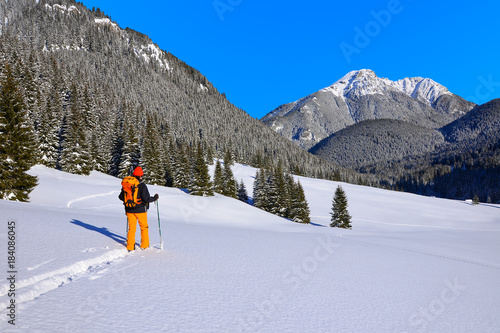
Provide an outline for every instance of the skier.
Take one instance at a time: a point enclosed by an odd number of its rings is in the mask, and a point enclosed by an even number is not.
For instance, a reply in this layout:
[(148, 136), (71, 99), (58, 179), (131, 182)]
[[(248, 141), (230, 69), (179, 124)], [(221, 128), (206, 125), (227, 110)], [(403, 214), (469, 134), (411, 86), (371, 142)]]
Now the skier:
[(147, 210), (149, 207), (149, 203), (158, 200), (159, 196), (156, 193), (152, 198), (150, 195), (146, 184), (142, 182), (142, 177), (144, 174), (142, 168), (139, 166), (134, 169), (133, 178), (135, 178), (137, 186), (132, 186), (132, 191), (136, 191), (135, 195), (131, 196), (133, 197), (132, 203), (127, 202), (127, 192), (122, 185), (122, 190), (119, 196), (120, 200), (124, 201), (125, 207), (125, 211), (127, 216), (129, 229), (128, 228), (127, 243), (127, 248), (129, 252), (135, 249), (135, 237), (137, 222), (138, 221), (141, 231), (141, 243), (140, 248), (145, 249), (149, 247), (149, 239), (147, 217)]

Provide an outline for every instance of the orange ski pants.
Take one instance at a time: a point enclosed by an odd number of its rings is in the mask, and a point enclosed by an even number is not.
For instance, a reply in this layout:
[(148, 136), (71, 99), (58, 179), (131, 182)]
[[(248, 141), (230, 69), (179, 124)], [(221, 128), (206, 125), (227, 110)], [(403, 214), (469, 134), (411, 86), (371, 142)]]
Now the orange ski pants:
[(149, 247), (149, 239), (147, 217), (147, 213), (127, 213), (128, 225), (129, 227), (127, 239), (127, 250), (134, 250), (135, 246), (135, 236), (136, 232), (137, 222), (138, 221), (140, 227), (141, 233), (141, 243), (140, 248), (144, 249)]

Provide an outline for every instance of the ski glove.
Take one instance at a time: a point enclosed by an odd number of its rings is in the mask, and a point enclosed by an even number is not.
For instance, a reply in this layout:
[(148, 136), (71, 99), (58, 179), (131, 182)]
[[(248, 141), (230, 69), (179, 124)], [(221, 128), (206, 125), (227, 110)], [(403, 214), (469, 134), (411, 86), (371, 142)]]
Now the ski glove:
[(155, 194), (153, 198), (154, 198), (154, 202), (155, 201), (159, 199), (159, 195), (157, 194)]

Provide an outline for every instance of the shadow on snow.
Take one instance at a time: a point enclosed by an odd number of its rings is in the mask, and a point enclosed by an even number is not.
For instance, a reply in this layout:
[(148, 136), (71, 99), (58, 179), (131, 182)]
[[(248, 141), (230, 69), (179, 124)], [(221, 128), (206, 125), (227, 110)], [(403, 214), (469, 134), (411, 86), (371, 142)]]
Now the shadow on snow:
[(108, 229), (104, 227), (97, 227), (93, 225), (74, 219), (73, 220), (69, 222), (89, 230), (97, 232), (107, 237), (108, 237), (121, 244), (126, 244), (126, 238), (113, 232), (112, 232)]

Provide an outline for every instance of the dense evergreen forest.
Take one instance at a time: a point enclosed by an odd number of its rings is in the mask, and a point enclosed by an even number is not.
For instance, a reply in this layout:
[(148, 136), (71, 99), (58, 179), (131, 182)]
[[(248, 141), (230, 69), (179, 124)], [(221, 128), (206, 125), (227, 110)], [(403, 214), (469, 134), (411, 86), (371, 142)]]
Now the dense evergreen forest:
[(206, 160), (222, 156), (229, 150), (236, 161), (259, 167), (276, 165), (279, 161), (288, 172), (315, 177), (352, 181), (356, 179), (355, 173), (330, 163), (297, 147), (242, 110), (235, 107), (200, 73), (171, 54), (160, 49), (146, 36), (130, 29), (122, 29), (96, 7), (91, 10), (71, 0), (45, 0), (35, 1), (19, 0), (0, 3), (1, 34), (0, 39), (0, 63), (3, 74), (6, 64), (10, 65), (15, 79), (20, 85), (26, 109), (36, 138), (38, 163), (73, 173), (88, 174), (92, 169), (120, 177), (126, 176), (137, 163), (143, 165), (150, 182), (176, 186), (185, 186), (183, 163), (193, 166), (197, 149), (201, 147)]

